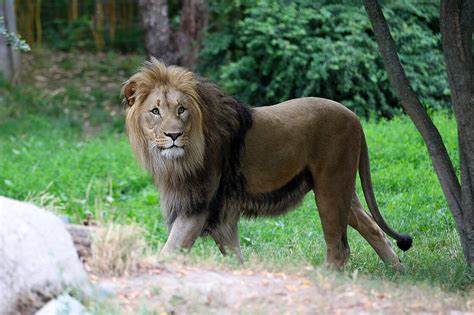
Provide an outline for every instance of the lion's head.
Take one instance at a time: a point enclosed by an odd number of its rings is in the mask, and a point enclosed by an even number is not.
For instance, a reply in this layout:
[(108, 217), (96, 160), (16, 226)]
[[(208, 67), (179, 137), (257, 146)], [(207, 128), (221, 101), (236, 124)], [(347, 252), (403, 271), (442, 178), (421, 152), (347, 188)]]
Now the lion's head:
[(145, 62), (144, 66), (123, 85), (122, 92), (128, 103), (126, 118), (126, 123), (129, 139), (133, 150), (140, 163), (153, 174), (171, 169), (177, 175), (192, 172), (203, 164), (205, 148), (203, 129), (203, 114), (200, 104), (201, 100), (196, 89), (198, 82), (191, 71), (177, 67), (167, 67), (161, 62), (152, 57), (151, 61)]
[(167, 66), (154, 58), (150, 59), (128, 80), (123, 84), (122, 91), (127, 103), (126, 123), (129, 140), (133, 151), (141, 165), (149, 171), (161, 187), (163, 181), (168, 180), (190, 183), (190, 177), (199, 177), (200, 183), (205, 179), (201, 178), (212, 172), (214, 177), (220, 174), (218, 170), (211, 171), (211, 168), (218, 168), (223, 162), (231, 142), (240, 125), (240, 116), (239, 111), (242, 106), (238, 101), (222, 92), (214, 83), (183, 68), (175, 66)]

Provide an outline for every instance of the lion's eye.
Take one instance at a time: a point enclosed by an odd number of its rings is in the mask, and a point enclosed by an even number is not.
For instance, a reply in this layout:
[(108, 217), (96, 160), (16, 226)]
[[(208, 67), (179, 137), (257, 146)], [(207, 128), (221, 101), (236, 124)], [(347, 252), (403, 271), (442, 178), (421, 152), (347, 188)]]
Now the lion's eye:
[(151, 111), (152, 114), (156, 115), (160, 115), (160, 112), (158, 108), (153, 108)]
[(187, 109), (185, 108), (182, 106), (178, 108), (178, 114), (180, 115)]

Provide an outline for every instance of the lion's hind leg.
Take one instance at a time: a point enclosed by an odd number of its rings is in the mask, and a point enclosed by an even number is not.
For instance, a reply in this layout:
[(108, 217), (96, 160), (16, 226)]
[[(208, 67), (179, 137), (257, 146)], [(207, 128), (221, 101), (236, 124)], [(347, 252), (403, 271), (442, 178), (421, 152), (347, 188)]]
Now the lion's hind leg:
[(326, 263), (329, 267), (337, 269), (341, 268), (347, 261), (350, 254), (350, 250), (347, 238), (347, 219), (346, 215), (348, 210), (343, 209), (349, 206), (346, 202), (341, 202), (341, 200), (331, 198), (331, 196), (327, 196), (323, 193), (317, 191), (316, 196), (318, 210), (322, 225), (327, 248), (326, 255)]
[(351, 205), (351, 209), (349, 217), (349, 224), (361, 234), (373, 248), (382, 260), (386, 263), (393, 266), (397, 270), (402, 268), (398, 257), (392, 248), (389, 241), (375, 221), (364, 209), (360, 202), (358, 196), (354, 193)]
[(228, 224), (222, 224), (216, 229), (212, 230), (212, 236), (214, 240), (219, 248), (220, 252), (225, 256), (227, 253), (226, 248), (230, 249), (237, 257), (240, 263), (244, 263), (243, 256), (241, 250), (239, 237), (238, 232), (238, 222)]
[(340, 269), (347, 261), (350, 254), (350, 250), (347, 238), (347, 229), (351, 197), (344, 193), (334, 193), (333, 189), (338, 186), (328, 185), (320, 185), (316, 182), (315, 196), (319, 214), (323, 229), (325, 242), (327, 247), (326, 258), (326, 265), (331, 268)]
[(225, 247), (224, 243), (220, 237), (214, 234), (212, 236), (222, 255), (225, 256), (227, 255), (227, 251)]

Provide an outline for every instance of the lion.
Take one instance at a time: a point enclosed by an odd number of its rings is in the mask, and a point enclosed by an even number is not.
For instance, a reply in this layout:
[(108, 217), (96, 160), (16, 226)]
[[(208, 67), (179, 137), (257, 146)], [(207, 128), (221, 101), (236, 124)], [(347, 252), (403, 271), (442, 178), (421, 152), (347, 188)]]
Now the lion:
[[(250, 108), (222, 91), (215, 83), (184, 68), (166, 65), (152, 57), (139, 71), (123, 84), (122, 91), (126, 105), (126, 124), (130, 145), (138, 161), (151, 175), (160, 194), (160, 206), (168, 226), (168, 238), (160, 253), (167, 255), (179, 249), (190, 249), (199, 236), (212, 236), (223, 255), (230, 249), (243, 262), (238, 233), (239, 217), (270, 217), (282, 215), (297, 207), (308, 192), (313, 189), (327, 247), (325, 263), (332, 268), (341, 268), (347, 262), (350, 252), (347, 237), (348, 224), (357, 230), (368, 242), (384, 262), (398, 268), (402, 265), (383, 232), (395, 239), (399, 248), (405, 251), (411, 247), (412, 237), (394, 231), (385, 221), (379, 211), (372, 187), (368, 153), (365, 137), (358, 117), (343, 105), (328, 99), (313, 97), (298, 98), (270, 106)], [(364, 210), (355, 191), (357, 171), (371, 215)]]

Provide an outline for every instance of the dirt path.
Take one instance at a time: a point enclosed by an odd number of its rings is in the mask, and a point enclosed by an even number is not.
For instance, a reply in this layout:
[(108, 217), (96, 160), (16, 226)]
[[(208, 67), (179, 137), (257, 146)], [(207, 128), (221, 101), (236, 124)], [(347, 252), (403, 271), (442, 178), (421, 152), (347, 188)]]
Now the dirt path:
[(145, 311), (154, 314), (326, 314), (411, 314), (415, 313), (432, 314), (474, 314), (474, 299), (446, 293), (432, 289), (408, 286), (401, 288), (387, 283), (343, 279), (339, 276), (318, 270), (306, 271), (299, 274), (272, 273), (263, 271), (255, 272), (248, 270), (234, 270), (212, 267), (201, 267), (166, 264), (147, 268), (131, 276), (122, 278), (103, 278), (98, 280), (101, 287), (116, 293), (109, 301), (125, 314), (134, 314)]

